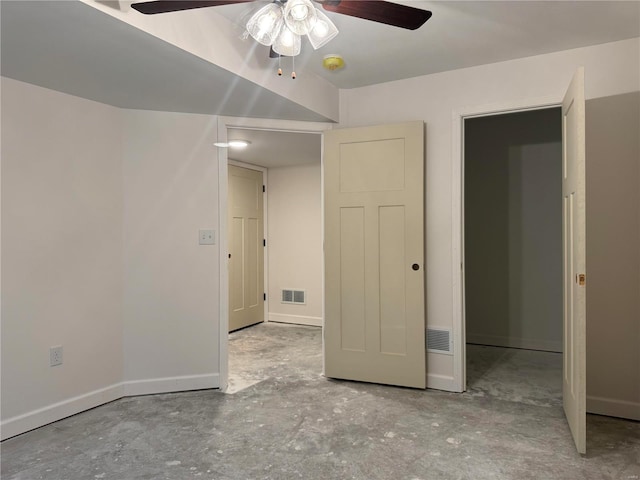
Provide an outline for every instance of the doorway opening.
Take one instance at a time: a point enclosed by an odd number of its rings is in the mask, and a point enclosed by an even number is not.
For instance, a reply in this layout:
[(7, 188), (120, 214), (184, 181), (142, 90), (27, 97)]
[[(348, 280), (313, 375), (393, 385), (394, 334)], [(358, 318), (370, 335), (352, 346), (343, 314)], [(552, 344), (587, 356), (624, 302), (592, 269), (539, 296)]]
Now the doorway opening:
[[(229, 257), (228, 287), (228, 393), (235, 393), (262, 381), (277, 373), (285, 363), (296, 369), (301, 360), (316, 359), (318, 374), (322, 371), (321, 337), (323, 298), (321, 139), (319, 132), (288, 131), (260, 128), (235, 128), (227, 127), (227, 139), (244, 140), (250, 144), (241, 150), (229, 149), (227, 153), (228, 172), (227, 197), (228, 202), (227, 235)], [(291, 343), (282, 339), (295, 336), (298, 349), (291, 349)], [(303, 344), (308, 346), (306, 356), (298, 353)], [(315, 368), (311, 361), (305, 368)]]
[(466, 341), (466, 385), (469, 392), (497, 396), (501, 399), (548, 406), (562, 407), (562, 337), (563, 333), (562, 226), (562, 113), (559, 107), (464, 118), (464, 207), (463, 228), (465, 337)]

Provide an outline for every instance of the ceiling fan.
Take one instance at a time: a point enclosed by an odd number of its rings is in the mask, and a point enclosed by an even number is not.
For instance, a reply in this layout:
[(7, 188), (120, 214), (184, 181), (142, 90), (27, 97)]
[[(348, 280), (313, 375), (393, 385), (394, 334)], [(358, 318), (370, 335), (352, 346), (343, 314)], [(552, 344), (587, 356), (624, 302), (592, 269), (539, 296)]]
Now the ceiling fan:
[[(406, 29), (415, 30), (422, 26), (433, 15), (430, 11), (382, 0), (314, 0), (322, 5), (325, 10)], [(248, 3), (255, 0), (157, 0), (134, 3), (130, 6), (142, 14), (155, 14), (241, 3)], [(286, 4), (288, 0), (276, 0), (276, 3)]]
[[(300, 53), (301, 43), (300, 37), (306, 35), (314, 49), (319, 49), (338, 34), (338, 29), (328, 17), (317, 8), (311, 0), (275, 0), (256, 11), (246, 25), (247, 34), (252, 36), (257, 42), (270, 47), (270, 57), (274, 58), (284, 56), (294, 57)], [(382, 0), (313, 0), (328, 11), (410, 30), (417, 30), (433, 15), (430, 11)], [(159, 14), (200, 8), (252, 2), (253, 0), (156, 0), (130, 4), (132, 8), (143, 14)], [(282, 75), (282, 70), (278, 68), (278, 75)], [(295, 70), (291, 77), (295, 78)]]

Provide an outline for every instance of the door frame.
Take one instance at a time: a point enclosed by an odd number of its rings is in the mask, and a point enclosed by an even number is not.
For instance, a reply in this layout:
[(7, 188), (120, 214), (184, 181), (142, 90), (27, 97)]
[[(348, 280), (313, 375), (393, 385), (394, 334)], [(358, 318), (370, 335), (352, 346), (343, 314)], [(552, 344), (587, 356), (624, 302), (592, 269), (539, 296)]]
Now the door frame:
[(545, 97), (525, 99), (495, 104), (471, 106), (458, 109), (452, 111), (452, 252), (453, 326), (452, 330), (454, 349), (453, 364), (453, 378), (448, 387), (444, 389), (456, 392), (466, 392), (466, 328), (465, 305), (464, 222), (464, 119), (552, 108), (562, 108), (563, 94)]
[[(218, 315), (219, 320), (218, 339), (219, 387), (222, 392), (226, 391), (228, 384), (228, 297), (229, 293), (228, 270), (228, 239), (227, 212), (228, 204), (227, 200), (228, 192), (228, 153), (226, 148), (219, 148), (217, 153), (218, 169), (218, 237), (219, 241), (218, 260), (219, 267), (218, 274), (218, 300), (219, 304)], [(327, 122), (309, 122), (290, 120), (283, 120), (237, 117), (217, 116), (217, 142), (226, 142), (228, 128), (275, 131), (295, 133), (313, 133), (322, 135), (324, 131), (332, 129), (335, 124)], [(321, 149), (321, 172), (324, 166), (323, 153)], [(323, 189), (323, 174), (321, 173), (321, 192)], [(323, 301), (322, 320), (324, 325), (324, 303)], [(324, 278), (322, 279), (323, 289), (322, 294), (324, 299)], [(321, 233), (324, 237), (324, 222)], [(322, 219), (325, 213), (321, 211)], [(323, 205), (325, 199), (321, 199)]]

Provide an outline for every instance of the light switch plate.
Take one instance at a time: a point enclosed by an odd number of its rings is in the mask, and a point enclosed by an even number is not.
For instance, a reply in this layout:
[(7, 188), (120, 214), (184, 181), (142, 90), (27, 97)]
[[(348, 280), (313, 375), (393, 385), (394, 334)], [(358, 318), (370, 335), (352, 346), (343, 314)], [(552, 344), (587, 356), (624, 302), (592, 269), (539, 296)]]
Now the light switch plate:
[(209, 229), (200, 229), (199, 232), (199, 244), (202, 245), (215, 245), (215, 230)]

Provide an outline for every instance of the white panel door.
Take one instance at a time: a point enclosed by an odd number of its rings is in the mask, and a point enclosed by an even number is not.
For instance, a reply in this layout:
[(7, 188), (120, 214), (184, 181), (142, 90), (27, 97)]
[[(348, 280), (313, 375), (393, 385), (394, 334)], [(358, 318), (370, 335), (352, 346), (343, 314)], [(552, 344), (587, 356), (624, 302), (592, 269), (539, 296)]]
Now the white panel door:
[(585, 115), (584, 68), (580, 68), (575, 74), (564, 99), (562, 107), (563, 137), (563, 278), (564, 323), (563, 347), (563, 403), (566, 417), (578, 451), (586, 454), (586, 252), (585, 205), (586, 201), (585, 188)]
[(324, 337), (325, 375), (329, 377), (419, 388), (426, 387), (424, 278), (424, 125), (421, 121), (403, 124), (327, 131), (324, 136), (325, 266), (325, 322)]
[(229, 332), (264, 321), (264, 271), (263, 193), (263, 185), (262, 172), (230, 165), (228, 165), (228, 223), (229, 267)]

